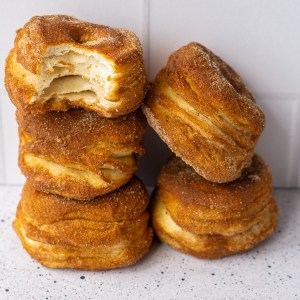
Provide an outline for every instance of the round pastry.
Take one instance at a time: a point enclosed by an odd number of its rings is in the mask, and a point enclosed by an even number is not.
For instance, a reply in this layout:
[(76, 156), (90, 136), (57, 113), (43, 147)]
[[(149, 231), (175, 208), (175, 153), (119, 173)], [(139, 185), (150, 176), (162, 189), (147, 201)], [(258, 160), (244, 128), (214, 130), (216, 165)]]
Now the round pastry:
[(141, 111), (137, 111), (122, 117), (111, 119), (101, 117), (95, 112), (78, 109), (74, 109), (66, 112), (52, 111), (41, 114), (24, 114), (18, 110), (16, 116), (19, 127), (20, 144), (19, 155), (19, 165), (23, 173), (35, 189), (45, 192), (52, 193), (79, 200), (87, 200), (114, 190), (130, 180), (137, 168), (137, 155), (142, 155), (144, 151), (143, 146), (143, 138), (146, 127), (146, 121)]
[(143, 58), (142, 48), (136, 35), (128, 30), (122, 29), (115, 29), (107, 26), (88, 23), (65, 15), (34, 16), (23, 28), (17, 31), (14, 47), (7, 58), (5, 82), (8, 93), (13, 103), (20, 109), (35, 112), (41, 112), (49, 110), (66, 110), (71, 107), (77, 106), (98, 112), (102, 117), (115, 117), (127, 114), (137, 109), (140, 105), (145, 95), (147, 87), (146, 73)]
[(135, 177), (126, 185), (118, 190), (87, 202), (82, 202), (68, 199), (55, 195), (36, 191), (28, 182), (24, 186), (21, 199), (18, 206), (16, 219), (14, 223), (14, 227), (21, 240), (24, 247), (31, 256), (45, 266), (53, 268), (68, 268), (92, 270), (99, 270), (110, 269), (132, 265), (147, 253), (152, 241), (152, 231), (148, 224), (148, 214), (146, 210), (148, 203), (148, 194), (143, 184)]
[(232, 181), (240, 177), (243, 169), (251, 164), (251, 160), (256, 142), (264, 128), (265, 120), (264, 114), (257, 106), (253, 97), (246, 87), (237, 73), (217, 56), (200, 44), (193, 42), (174, 52), (169, 58), (167, 65), (157, 75), (143, 109), (149, 123), (173, 152), (191, 166), (201, 175), (208, 180), (220, 183)]
[(187, 165), (179, 157), (174, 157), (162, 168), (154, 198), (152, 220), (154, 229), (161, 240), (170, 246), (183, 252), (202, 258), (217, 258), (248, 250), (271, 235), (275, 230), (278, 220), (278, 211), (277, 204), (272, 191), (272, 178), (269, 168), (259, 156), (254, 155), (251, 166), (243, 171), (242, 177), (233, 182), (220, 184), (207, 181), (193, 170), (193, 168)]

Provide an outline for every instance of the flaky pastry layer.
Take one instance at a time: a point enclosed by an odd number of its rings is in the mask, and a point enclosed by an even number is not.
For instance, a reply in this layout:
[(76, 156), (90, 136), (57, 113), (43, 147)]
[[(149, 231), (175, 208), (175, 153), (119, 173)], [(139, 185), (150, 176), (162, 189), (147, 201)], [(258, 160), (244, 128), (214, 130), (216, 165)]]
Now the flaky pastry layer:
[(220, 184), (208, 181), (198, 174), (194, 169), (183, 162), (180, 158), (173, 156), (162, 169), (158, 181), (155, 197), (161, 200), (165, 205), (173, 220), (181, 227), (196, 234), (221, 234), (225, 236), (233, 235), (247, 230), (259, 220), (274, 197), (272, 189), (272, 178), (270, 170), (264, 161), (258, 155), (254, 155), (251, 166), (245, 169), (242, 176), (238, 179), (232, 182)]
[(139, 240), (125, 243), (124, 242), (111, 246), (85, 247), (78, 247), (53, 245), (33, 240), (27, 237), (21, 223), (17, 219), (14, 223), (14, 227), (25, 249), (30, 255), (33, 258), (43, 265), (50, 268), (68, 268), (84, 270), (103, 270), (112, 269), (130, 266), (135, 263), (148, 253), (152, 240), (152, 232), (150, 228), (146, 229), (143, 237), (142, 235)]
[(98, 25), (79, 20), (69, 16), (62, 15), (34, 16), (17, 33), (14, 46), (6, 61), (5, 80), (6, 89), (13, 103), (21, 110), (31, 112), (41, 112), (49, 110), (65, 110), (77, 106), (96, 111), (101, 115), (107, 117), (116, 117), (130, 113), (139, 107), (146, 93), (147, 83), (141, 44), (135, 34), (128, 30), (122, 29), (117, 29), (102, 25)]
[(148, 224), (148, 214), (146, 210), (148, 202), (148, 196), (144, 186), (136, 178), (124, 187), (114, 192), (87, 202), (82, 202), (36, 191), (28, 182), (24, 186), (20, 203), (19, 203), (14, 227), (18, 234), (27, 252), (45, 266), (56, 268), (71, 268), (95, 270), (129, 266), (134, 263), (148, 252), (152, 239), (152, 231)]
[(161, 241), (167, 244), (171, 247), (188, 254), (201, 258), (207, 258), (212, 259), (227, 256), (246, 251), (254, 247), (259, 243), (271, 235), (274, 231), (278, 222), (278, 210), (275, 198), (270, 202), (264, 212), (251, 227), (242, 232), (228, 236), (220, 234), (197, 234), (187, 231), (176, 224), (170, 215), (163, 203), (163, 202), (156, 198), (154, 204), (152, 218), (152, 223), (155, 231)]
[(170, 56), (166, 66), (159, 72), (147, 97), (143, 110), (149, 123), (174, 153), (194, 168), (197, 172), (208, 180), (220, 183), (232, 181), (240, 177), (243, 169), (251, 164), (251, 160), (256, 142), (264, 128), (265, 120), (264, 115), (255, 102), (254, 98), (246, 87), (237, 73), (227, 64), (205, 47), (194, 42), (180, 48)]
[(114, 190), (130, 180), (137, 168), (137, 155), (142, 155), (144, 151), (143, 146), (143, 138), (146, 126), (145, 119), (141, 112), (137, 111), (126, 116), (114, 119), (103, 118), (94, 112), (76, 109), (65, 112), (48, 112), (41, 114), (27, 114), (17, 111), (16, 118), (19, 125), (20, 146), (19, 157), (19, 165), (23, 173), (35, 188), (45, 192), (49, 192), (79, 200), (87, 200)]

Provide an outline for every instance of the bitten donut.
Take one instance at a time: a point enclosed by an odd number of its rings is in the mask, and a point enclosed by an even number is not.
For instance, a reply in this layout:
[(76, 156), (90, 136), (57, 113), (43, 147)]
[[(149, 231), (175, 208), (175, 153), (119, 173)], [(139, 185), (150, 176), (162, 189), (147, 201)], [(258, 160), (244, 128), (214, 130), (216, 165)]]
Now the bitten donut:
[(142, 183), (135, 177), (125, 186), (109, 194), (99, 197), (87, 202), (82, 202), (68, 199), (55, 195), (36, 191), (28, 182), (24, 186), (21, 199), (18, 206), (14, 227), (21, 240), (24, 247), (29, 254), (43, 265), (52, 268), (69, 268), (91, 270), (102, 270), (128, 266), (133, 264), (145, 255), (148, 251), (152, 241), (152, 230), (148, 225), (148, 214), (146, 210), (148, 203), (148, 194)]
[(153, 198), (152, 217), (153, 228), (161, 240), (173, 248), (200, 258), (218, 258), (245, 251), (255, 246), (273, 233), (278, 221), (278, 211), (277, 204), (272, 191), (272, 178), (269, 168), (259, 156), (254, 155), (251, 166), (243, 171), (242, 177), (233, 182), (220, 184), (207, 181), (179, 158), (174, 156), (163, 168), (160, 175), (157, 188)]
[(96, 112), (88, 111), (81, 109), (72, 109), (66, 112), (51, 111), (40, 114), (27, 114), (17, 111), (16, 118), (19, 125), (20, 146), (19, 151), (19, 165), (23, 174), (27, 177), (28, 181), (38, 190), (49, 193), (53, 193), (78, 200), (88, 200), (92, 198), (112, 191), (130, 180), (137, 168), (137, 155), (142, 155), (144, 151), (143, 144), (143, 139), (146, 127), (146, 122), (145, 118), (140, 110), (122, 117), (112, 119), (100, 117)]
[(246, 87), (237, 73), (217, 56), (200, 44), (193, 42), (176, 51), (170, 56), (166, 66), (158, 74), (150, 91), (143, 109), (149, 123), (173, 152), (196, 170), (202, 176), (208, 180), (220, 183), (232, 181), (240, 177), (243, 169), (251, 164), (251, 160), (256, 142), (264, 128), (265, 118), (263, 113), (256, 104), (253, 97)]
[(7, 91), (13, 103), (20, 109), (32, 112), (41, 112), (49, 110), (66, 110), (70, 107), (76, 106), (95, 111), (105, 117), (116, 117), (130, 113), (139, 107), (146, 93), (147, 83), (142, 48), (138, 39), (135, 34), (128, 30), (122, 29), (115, 29), (107, 26), (88, 23), (65, 15), (34, 16), (23, 28), (17, 31), (14, 47), (11, 51), (6, 61), (5, 82)]

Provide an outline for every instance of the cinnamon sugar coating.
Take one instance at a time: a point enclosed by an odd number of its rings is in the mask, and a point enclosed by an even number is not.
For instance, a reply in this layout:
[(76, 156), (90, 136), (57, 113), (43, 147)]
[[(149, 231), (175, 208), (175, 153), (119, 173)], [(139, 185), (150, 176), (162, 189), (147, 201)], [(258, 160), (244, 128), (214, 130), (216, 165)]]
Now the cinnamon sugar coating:
[(177, 249), (198, 257), (209, 258), (216, 258), (229, 255), (250, 249), (273, 233), (278, 221), (278, 210), (272, 189), (272, 178), (269, 168), (259, 156), (254, 155), (251, 166), (243, 171), (243, 175), (236, 181), (220, 184), (207, 181), (179, 158), (174, 156), (163, 168), (158, 181), (158, 185), (153, 197), (152, 219), (153, 227), (162, 241)]
[(18, 109), (29, 112), (42, 112), (50, 110), (67, 110), (73, 107), (80, 107), (98, 112), (101, 116), (110, 117), (118, 117), (129, 113), (137, 109), (141, 104), (147, 89), (147, 81), (141, 44), (135, 34), (128, 30), (112, 28), (108, 26), (89, 23), (69, 16), (61, 15), (51, 15), (47, 16), (36, 16), (30, 19), (22, 28), (17, 31), (14, 47), (7, 58), (5, 74), (5, 85), (11, 100)]
[(18, 110), (16, 114), (16, 118), (19, 125), (20, 144), (19, 159), (20, 168), (31, 184), (40, 191), (53, 193), (78, 200), (87, 200), (111, 191), (121, 186), (130, 180), (137, 168), (137, 156), (144, 154), (143, 139), (146, 127), (145, 118), (139, 110), (123, 117), (112, 119), (102, 118), (97, 113), (78, 109), (62, 112), (48, 112), (41, 114), (24, 114)]
[(251, 164), (251, 160), (256, 143), (265, 126), (265, 119), (264, 115), (255, 102), (254, 98), (235, 71), (207, 48), (194, 42), (180, 48), (171, 55), (166, 66), (160, 71), (155, 80), (144, 105), (143, 110), (149, 123), (174, 153), (194, 168), (197, 172), (208, 180), (221, 183), (235, 180), (240, 177), (243, 169)]
[(21, 200), (18, 206), (16, 219), (14, 226), (25, 248), (31, 256), (47, 267), (58, 268), (69, 268), (93, 270), (108, 269), (127, 266), (134, 263), (148, 252), (152, 239), (152, 232), (148, 225), (148, 214), (146, 210), (149, 199), (146, 189), (135, 176), (130, 183), (112, 193), (97, 198), (88, 202), (82, 202), (64, 198), (56, 195), (42, 193), (37, 191), (27, 182), (23, 189)]

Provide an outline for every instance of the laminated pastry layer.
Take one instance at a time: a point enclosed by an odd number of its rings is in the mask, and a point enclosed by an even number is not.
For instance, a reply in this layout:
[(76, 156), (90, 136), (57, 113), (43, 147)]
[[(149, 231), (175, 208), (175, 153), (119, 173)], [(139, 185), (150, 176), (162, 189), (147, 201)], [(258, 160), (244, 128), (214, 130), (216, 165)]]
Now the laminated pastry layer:
[(272, 178), (270, 170), (263, 160), (258, 155), (254, 155), (251, 166), (245, 169), (241, 178), (229, 183), (219, 184), (208, 181), (194, 171), (193, 168), (184, 163), (180, 158), (173, 156), (163, 168), (158, 179), (158, 185), (155, 197), (160, 199), (165, 205), (176, 223), (187, 230), (197, 234), (220, 234), (228, 236), (242, 232), (250, 228), (264, 213), (273, 198), (272, 183)]
[(147, 84), (142, 49), (138, 38), (128, 30), (111, 28), (107, 26), (88, 23), (71, 17), (60, 15), (34, 17), (17, 32), (14, 46), (7, 59), (5, 84), (10, 97), (14, 104), (20, 109), (39, 112), (49, 110), (65, 110), (71, 107), (77, 106), (96, 111), (101, 115), (107, 117), (115, 117), (127, 114), (138, 108), (145, 95)]
[(197, 257), (208, 258), (217, 258), (248, 250), (252, 248), (272, 234), (278, 224), (278, 208), (272, 189), (272, 177), (268, 167), (259, 155), (254, 155), (251, 166), (244, 170), (241, 178), (232, 182), (220, 184), (208, 181), (195, 172), (193, 168), (184, 163), (180, 158), (173, 156), (162, 169), (158, 180), (158, 184), (153, 195), (152, 212), (152, 224), (155, 231), (161, 240), (174, 248)]
[(160, 240), (167, 244), (171, 247), (188, 254), (201, 258), (206, 258), (213, 259), (231, 255), (249, 250), (268, 237), (274, 232), (278, 222), (278, 210), (276, 200), (273, 198), (264, 211), (258, 218), (256, 223), (246, 230), (229, 236), (218, 234), (196, 234), (186, 230), (176, 224), (164, 205), (160, 200), (156, 199), (154, 205), (152, 219), (152, 224), (154, 229)]
[(195, 43), (190, 43), (176, 51), (171, 55), (166, 66), (158, 74), (148, 95), (143, 109), (149, 123), (175, 154), (180, 157), (200, 174), (208, 180), (221, 183), (237, 179), (244, 168), (250, 165), (254, 147), (264, 127), (265, 121), (264, 115), (255, 102), (253, 97), (246, 87), (237, 73), (218, 57), (202, 45)]
[(35, 188), (45, 192), (49, 192), (80, 200), (86, 200), (113, 190), (128, 182), (136, 170), (137, 166), (137, 155), (143, 155), (143, 138), (146, 126), (144, 118), (140, 111), (135, 112), (123, 117), (115, 119), (102, 118), (96, 113), (83, 110), (70, 110), (66, 112), (47, 112), (43, 114), (24, 114), (19, 111), (17, 113), (17, 119), (19, 126), (20, 145), (19, 158), (19, 163), (21, 170)]
[(56, 268), (96, 269), (108, 269), (130, 265), (147, 253), (152, 241), (152, 231), (148, 224), (148, 214), (146, 210), (149, 199), (145, 188), (138, 179), (133, 179), (130, 183), (117, 191), (87, 202), (82, 202), (64, 198), (59, 196), (38, 192), (27, 182), (24, 187), (21, 200), (18, 206), (16, 218), (14, 226), (25, 248), (31, 256), (46, 266)]

